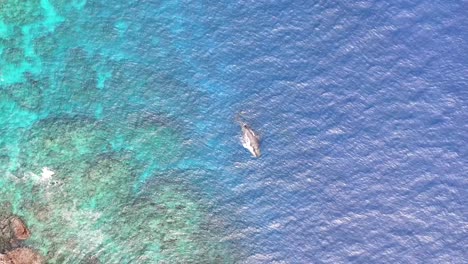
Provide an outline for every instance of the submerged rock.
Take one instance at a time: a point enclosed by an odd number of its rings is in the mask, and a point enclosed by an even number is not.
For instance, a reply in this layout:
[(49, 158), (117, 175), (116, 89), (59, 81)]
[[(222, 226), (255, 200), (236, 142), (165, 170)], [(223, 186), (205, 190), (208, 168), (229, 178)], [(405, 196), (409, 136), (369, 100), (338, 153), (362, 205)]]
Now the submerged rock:
[(22, 220), (18, 217), (17, 217), (14, 216), (10, 218), (10, 228), (12, 232), (14, 238), (18, 240), (25, 240), (29, 238), (30, 236), (30, 232)]
[(0, 264), (9, 263), (17, 264), (18, 263), (42, 263), (40, 262), (22, 262), (22, 259), (30, 260), (37, 259), (34, 255), (39, 255), (32, 250), (27, 248), (17, 248), (22, 246), (21, 241), (26, 240), (32, 235), (26, 225), (20, 217), (12, 215), (5, 214), (1, 215), (0, 222), (0, 254)]
[(45, 263), (41, 255), (35, 251), (29, 248), (18, 248), (8, 252), (5, 254), (9, 259), (12, 262), (6, 262), (4, 263), (21, 264), (41, 264)]
[(13, 264), (13, 263), (10, 258), (6, 255), (4, 254), (0, 254), (0, 264)]
[[(22, 219), (16, 216), (12, 216), (1, 219), (0, 220), (0, 234), (1, 240), (6, 242), (13, 243), (17, 240), (25, 240), (29, 238), (30, 236), (30, 232), (26, 226)], [(0, 251), (1, 253), (1, 248)]]

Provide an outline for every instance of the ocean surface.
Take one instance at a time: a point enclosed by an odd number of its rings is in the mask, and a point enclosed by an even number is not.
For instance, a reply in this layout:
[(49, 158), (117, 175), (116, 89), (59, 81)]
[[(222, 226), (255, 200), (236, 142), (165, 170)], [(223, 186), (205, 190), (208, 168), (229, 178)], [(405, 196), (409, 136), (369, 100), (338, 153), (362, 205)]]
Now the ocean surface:
[[(23, 244), (38, 251), (48, 263), (459, 263), (468, 263), (468, 4), (467, 0), (440, 1), (286, 1), (94, 0), (0, 0), (0, 214), (21, 216), (33, 235)], [(255, 158), (241, 145), (238, 117), (248, 123), (261, 137), (262, 157)]]

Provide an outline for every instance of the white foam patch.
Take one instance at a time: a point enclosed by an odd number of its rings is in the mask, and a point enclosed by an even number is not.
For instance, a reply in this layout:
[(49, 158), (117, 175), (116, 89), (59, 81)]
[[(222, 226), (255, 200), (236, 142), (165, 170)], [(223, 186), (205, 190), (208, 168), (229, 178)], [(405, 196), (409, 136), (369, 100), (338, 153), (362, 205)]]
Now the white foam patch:
[(56, 173), (50, 169), (46, 167), (43, 167), (42, 170), (40, 181), (41, 182), (49, 182), (52, 178), (52, 176)]

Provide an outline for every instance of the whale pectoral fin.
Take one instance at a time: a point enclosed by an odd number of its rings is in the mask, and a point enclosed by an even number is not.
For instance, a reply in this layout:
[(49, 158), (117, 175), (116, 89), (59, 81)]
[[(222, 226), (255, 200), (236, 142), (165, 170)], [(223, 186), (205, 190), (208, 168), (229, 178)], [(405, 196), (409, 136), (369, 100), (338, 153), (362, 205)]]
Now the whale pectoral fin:
[(255, 132), (252, 131), (252, 132), (256, 139), (260, 141), (261, 137), (260, 135)]

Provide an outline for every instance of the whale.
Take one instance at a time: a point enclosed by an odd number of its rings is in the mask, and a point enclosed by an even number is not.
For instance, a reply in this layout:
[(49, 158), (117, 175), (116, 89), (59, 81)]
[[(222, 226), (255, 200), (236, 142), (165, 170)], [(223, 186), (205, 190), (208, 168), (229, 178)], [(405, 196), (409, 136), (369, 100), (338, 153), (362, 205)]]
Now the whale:
[(260, 147), (260, 138), (247, 123), (243, 122), (239, 120), (240, 126), (241, 124), (242, 133), (241, 142), (244, 148), (246, 148), (253, 156), (254, 157), (258, 158), (261, 154)]

